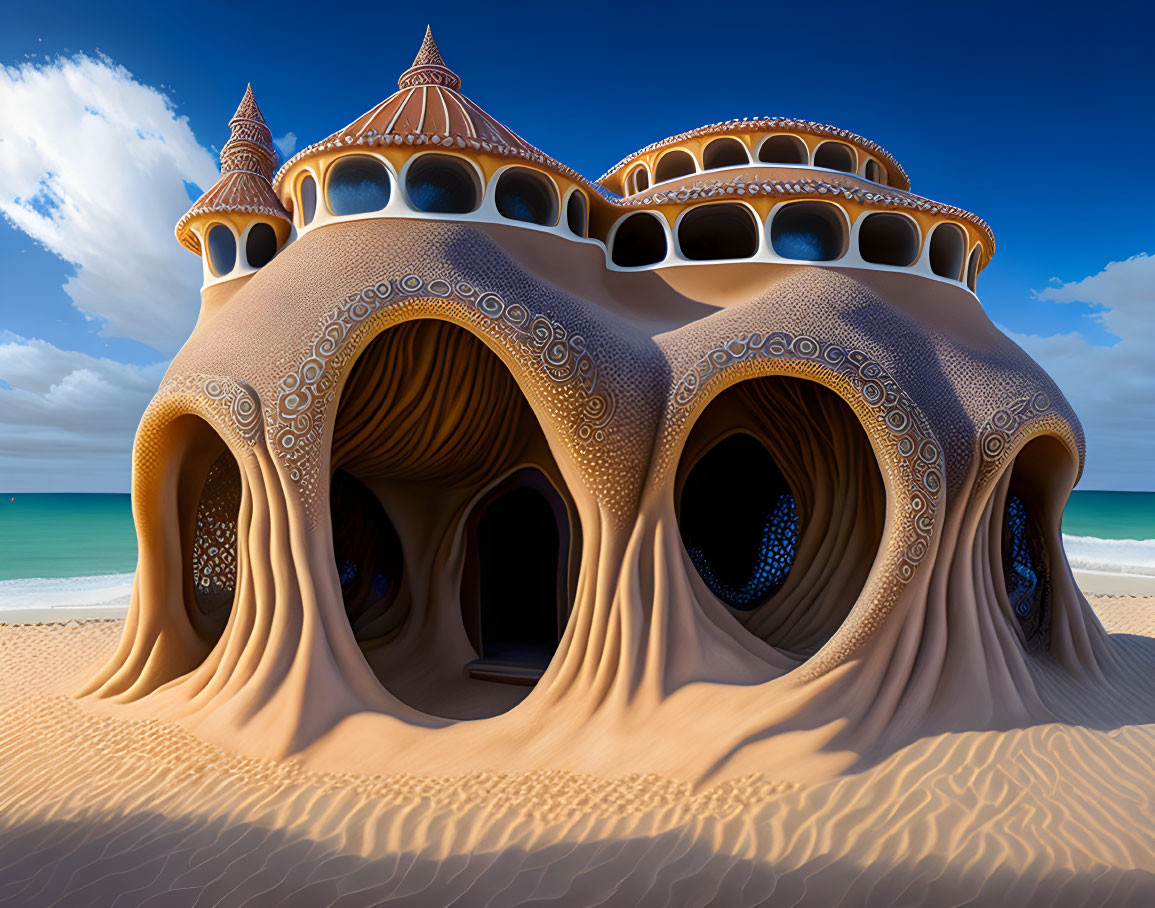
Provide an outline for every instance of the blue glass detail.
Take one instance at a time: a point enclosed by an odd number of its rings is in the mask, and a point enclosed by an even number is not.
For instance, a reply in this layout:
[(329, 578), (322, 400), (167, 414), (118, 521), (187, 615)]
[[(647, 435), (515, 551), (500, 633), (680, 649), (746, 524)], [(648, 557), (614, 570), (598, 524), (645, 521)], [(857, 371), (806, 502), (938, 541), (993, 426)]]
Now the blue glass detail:
[(328, 200), (330, 209), (334, 215), (340, 216), (374, 212), (383, 209), (389, 201), (390, 191), (388, 170), (379, 162), (364, 155), (341, 159), (334, 165), (328, 180)]
[(798, 525), (795, 500), (790, 491), (784, 491), (778, 498), (762, 527), (754, 565), (747, 580), (739, 586), (730, 585), (720, 578), (714, 570), (706, 553), (698, 547), (688, 547), (687, 552), (705, 583), (719, 599), (738, 609), (750, 609), (770, 598), (782, 585), (793, 561), (798, 541)]
[(795, 203), (782, 208), (774, 217), (771, 224), (771, 241), (775, 252), (783, 258), (804, 261), (829, 261), (839, 257), (843, 250), (843, 231), (838, 219), (839, 215), (822, 203)]
[(1003, 574), (1008, 600), (1029, 639), (1043, 627), (1045, 622), (1046, 579), (1045, 549), (1042, 540), (1032, 523), (1028, 509), (1020, 495), (1008, 494), (1004, 516), (1002, 541)]
[(705, 584), (718, 598), (735, 609), (750, 610), (769, 600), (783, 585), (795, 558), (800, 532), (797, 505), (792, 491), (767, 448), (750, 434), (737, 433), (721, 440), (700, 458), (687, 475), (682, 489), (679, 522), (681, 535), (689, 557)]

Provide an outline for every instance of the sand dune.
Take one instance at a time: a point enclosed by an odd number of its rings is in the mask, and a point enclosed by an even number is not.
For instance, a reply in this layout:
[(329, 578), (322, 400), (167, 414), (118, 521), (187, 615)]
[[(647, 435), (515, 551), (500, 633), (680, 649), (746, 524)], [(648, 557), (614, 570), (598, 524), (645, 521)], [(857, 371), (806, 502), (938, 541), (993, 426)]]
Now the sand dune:
[[(65, 693), (114, 647), (122, 629), (118, 620), (0, 628), (0, 904), (27, 905), (520, 905), (820, 905), (979, 904), (1150, 905), (1155, 901), (1155, 725), (1127, 725), (1106, 730), (1058, 725), (926, 737), (864, 771), (809, 785), (750, 776), (696, 792), (688, 782), (654, 776), (602, 779), (562, 772), (478, 773), (459, 778), (373, 777), (314, 773), (291, 761), (278, 763), (241, 757), (204, 743), (171, 724), (90, 715)], [(1155, 636), (1155, 600), (1114, 598), (1093, 603), (1106, 628), (1114, 633)]]

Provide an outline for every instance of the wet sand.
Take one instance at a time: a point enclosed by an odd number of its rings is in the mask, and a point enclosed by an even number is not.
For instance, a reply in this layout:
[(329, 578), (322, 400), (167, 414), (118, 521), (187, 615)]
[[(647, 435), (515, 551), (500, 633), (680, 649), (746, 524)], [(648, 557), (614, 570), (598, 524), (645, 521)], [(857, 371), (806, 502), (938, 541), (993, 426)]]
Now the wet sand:
[[(0, 628), (0, 904), (309, 905), (447, 904), (472, 905), (747, 905), (1038, 904), (1155, 904), (1155, 725), (1091, 727), (1052, 724), (997, 732), (968, 732), (925, 738), (863, 771), (816, 784), (749, 776), (699, 791), (685, 781), (654, 776), (602, 779), (561, 772), (477, 773), (457, 778), (373, 777), (316, 773), (292, 761), (257, 761), (205, 744), (174, 725), (91, 714), (68, 695), (114, 648), (123, 623), (98, 619)], [(1155, 637), (1155, 597), (1102, 597), (1091, 601), (1109, 632)]]

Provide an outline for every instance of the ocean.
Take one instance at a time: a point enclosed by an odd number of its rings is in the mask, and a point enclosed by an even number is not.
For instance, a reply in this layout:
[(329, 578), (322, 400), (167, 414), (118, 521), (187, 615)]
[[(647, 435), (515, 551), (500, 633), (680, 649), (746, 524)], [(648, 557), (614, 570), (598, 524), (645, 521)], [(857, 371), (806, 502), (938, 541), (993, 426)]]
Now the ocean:
[[(0, 497), (0, 608), (33, 607), (46, 604), (90, 605), (127, 602), (136, 561), (136, 544), (129, 494), (32, 494), (8, 493)], [(1155, 492), (1074, 491), (1069, 501), (1063, 518), (1064, 541), (1071, 566), (1077, 569), (1155, 576)]]

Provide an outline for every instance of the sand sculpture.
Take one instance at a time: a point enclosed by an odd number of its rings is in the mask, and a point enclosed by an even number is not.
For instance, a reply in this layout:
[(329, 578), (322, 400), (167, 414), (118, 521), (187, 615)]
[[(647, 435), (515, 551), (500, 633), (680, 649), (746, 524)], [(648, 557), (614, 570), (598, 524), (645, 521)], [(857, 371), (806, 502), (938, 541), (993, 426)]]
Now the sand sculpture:
[(799, 779), (833, 773), (925, 734), (1072, 720), (1106, 697), (1130, 708), (1115, 671), (1132, 657), (1105, 634), (1074, 583), (1062, 549), (1059, 518), (1084, 458), (1081, 427), (1052, 380), (988, 320), (974, 291), (995, 246), (990, 228), (973, 214), (912, 195), (904, 169), (878, 145), (839, 129), (791, 119), (752, 119), (705, 126), (641, 149), (593, 183), (528, 144), (469, 100), (428, 34), (395, 93), (348, 126), (275, 167), (271, 134), (249, 89), (231, 122), (219, 180), (177, 225), (177, 239), (205, 261), (201, 316), (142, 420), (134, 448), (133, 494), (141, 557), (121, 646), (83, 694), (97, 707), (177, 720), (203, 737), (258, 756), (297, 754), (325, 769), (449, 774), (485, 768), (667, 773), (698, 779), (773, 771)]

